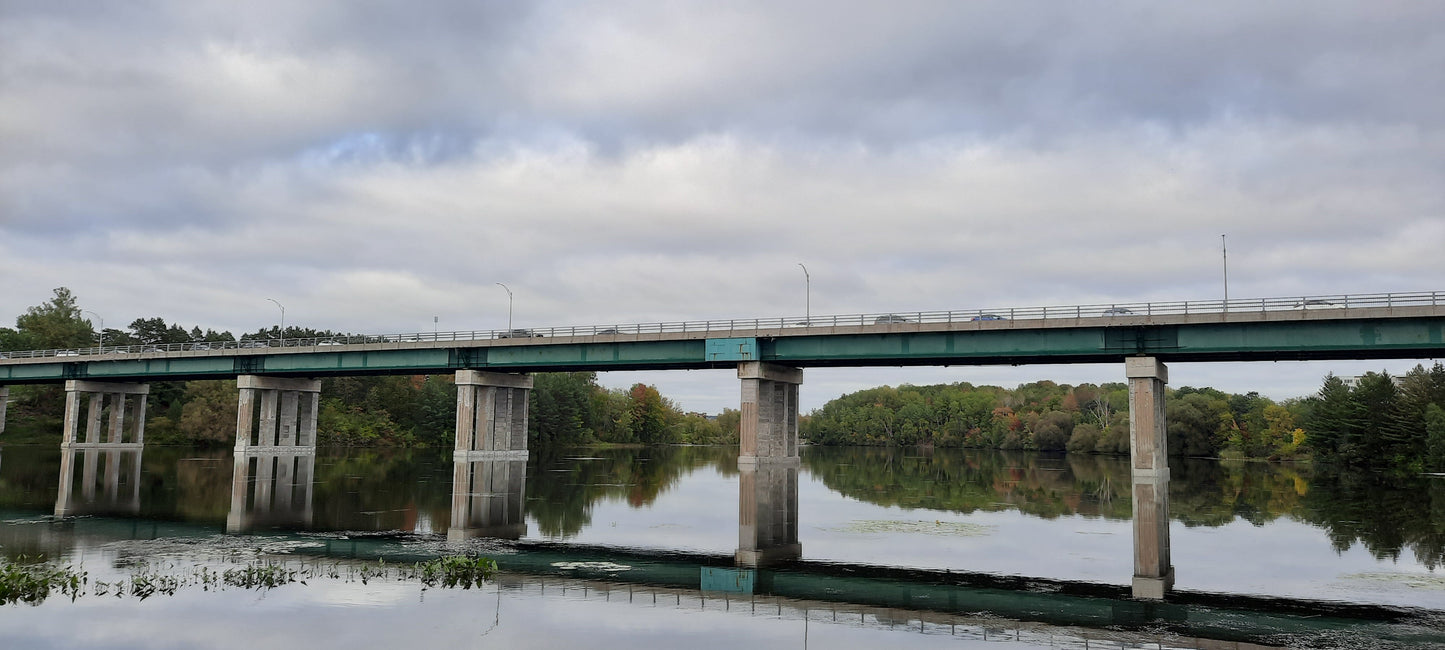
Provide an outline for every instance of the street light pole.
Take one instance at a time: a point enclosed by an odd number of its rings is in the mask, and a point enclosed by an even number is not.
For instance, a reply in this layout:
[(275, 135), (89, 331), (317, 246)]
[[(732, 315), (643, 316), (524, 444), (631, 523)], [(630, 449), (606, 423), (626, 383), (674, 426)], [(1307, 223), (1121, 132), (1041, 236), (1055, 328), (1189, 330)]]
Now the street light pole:
[(273, 302), (280, 310), (280, 337), (281, 347), (284, 347), (285, 321), (285, 309), (280, 302), (268, 297), (267, 300)]
[(810, 275), (805, 265), (800, 262), (798, 264), (802, 269), (805, 275), (805, 324), (811, 325), (810, 292)]
[(505, 284), (498, 282), (494, 283), (502, 287), (507, 292), (509, 300), (508, 318), (507, 331), (509, 336), (511, 335), (512, 327), (512, 310), (513, 296), (511, 291)]
[(83, 313), (88, 313), (95, 316), (99, 320), (100, 326), (98, 333), (98, 347), (103, 348), (104, 324), (103, 318), (95, 312), (88, 310), (82, 310)]
[(1221, 234), (1223, 273), (1224, 297), (1224, 311), (1228, 312), (1228, 284), (1227, 261), (1227, 243), (1225, 234)]

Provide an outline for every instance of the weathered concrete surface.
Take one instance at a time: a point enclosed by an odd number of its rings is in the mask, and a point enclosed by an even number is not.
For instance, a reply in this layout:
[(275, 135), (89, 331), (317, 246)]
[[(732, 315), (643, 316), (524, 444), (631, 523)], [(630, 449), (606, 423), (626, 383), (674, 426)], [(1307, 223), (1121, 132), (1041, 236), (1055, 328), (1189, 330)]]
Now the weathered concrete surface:
[(305, 379), (251, 375), (240, 375), (237, 380), (239, 393), (235, 452), (255, 454), (283, 453), (292, 448), (314, 448), (321, 381), (317, 379)]
[[(144, 428), (149, 384), (69, 380), (65, 382), (66, 402), (63, 424), (61, 447), (65, 449), (83, 447), (138, 448), (144, 445)], [(86, 402), (85, 428), (82, 442), (80, 429), (82, 402)], [(128, 428), (131, 432), (129, 441), (125, 434)], [(135, 409), (126, 408), (133, 402)]]
[(454, 457), (457, 461), (527, 459), (528, 395), (534, 384), (530, 375), (498, 373), (473, 370), (461, 370), (456, 373), (457, 399), (457, 412)]
[(1129, 382), (1129, 394), (1132, 474), (1136, 477), (1168, 478), (1167, 443), (1164, 390), (1168, 375), (1166, 366), (1153, 357), (1131, 357), (1126, 360), (1126, 376)]
[(796, 466), (799, 462), (797, 445), (798, 435), (798, 388), (804, 379), (801, 369), (759, 362), (744, 362), (738, 365), (738, 376), (741, 381), (741, 409), (739, 467), (767, 463), (781, 463)]

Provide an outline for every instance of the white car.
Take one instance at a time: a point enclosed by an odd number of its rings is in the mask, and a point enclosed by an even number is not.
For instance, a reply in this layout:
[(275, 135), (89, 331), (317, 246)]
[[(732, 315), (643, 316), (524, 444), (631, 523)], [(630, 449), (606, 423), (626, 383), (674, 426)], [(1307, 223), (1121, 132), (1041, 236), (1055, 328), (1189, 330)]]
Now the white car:
[(1345, 309), (1344, 305), (1321, 299), (1307, 299), (1293, 305), (1293, 309), (1311, 310), (1328, 309)]

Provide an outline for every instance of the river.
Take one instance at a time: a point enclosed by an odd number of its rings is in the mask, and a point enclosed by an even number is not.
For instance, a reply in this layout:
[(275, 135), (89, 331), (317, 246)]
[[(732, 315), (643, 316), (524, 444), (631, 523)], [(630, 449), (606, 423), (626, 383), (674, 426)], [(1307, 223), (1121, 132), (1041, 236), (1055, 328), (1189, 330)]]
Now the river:
[[(1175, 574), (1173, 590), (1163, 602), (1131, 598), (1135, 546), (1129, 466), (1124, 458), (983, 451), (805, 447), (800, 468), (738, 468), (736, 447), (533, 450), (527, 461), (458, 464), (439, 450), (324, 450), (312, 455), (236, 459), (230, 452), (157, 447), (139, 451), (72, 452), (68, 460), (56, 448), (9, 446), (0, 451), (0, 553), (14, 565), (67, 567), (85, 575), (78, 593), (0, 607), (0, 634), (6, 648), (367, 647), (450, 644), (465, 647), (901, 647), (1147, 647), (1419, 647), (1445, 643), (1445, 577), (1435, 571), (1445, 557), (1445, 479), (1388, 480), (1370, 475), (1327, 473), (1304, 466), (1170, 459), (1168, 549)], [(431, 558), (461, 553), (495, 558), (498, 574), (470, 590), (428, 584), (406, 569)], [(290, 573), (273, 585), (214, 577), (257, 567)]]

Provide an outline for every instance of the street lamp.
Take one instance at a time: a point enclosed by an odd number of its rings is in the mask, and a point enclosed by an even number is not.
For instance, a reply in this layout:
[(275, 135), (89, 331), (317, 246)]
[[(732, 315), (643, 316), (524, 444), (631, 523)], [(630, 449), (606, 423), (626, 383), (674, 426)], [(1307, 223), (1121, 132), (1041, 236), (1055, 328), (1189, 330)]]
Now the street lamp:
[(1221, 234), (1223, 273), (1224, 303), (1224, 311), (1228, 312), (1228, 285), (1227, 262), (1227, 243), (1225, 234)]
[(273, 302), (280, 310), (280, 337), (281, 347), (284, 347), (285, 319), (285, 310), (281, 303), (271, 298), (267, 298), (267, 300)]
[(507, 330), (509, 337), (512, 330), (512, 310), (513, 296), (511, 291), (505, 284), (498, 282), (494, 283), (502, 287), (507, 292), (509, 300)]
[(805, 275), (805, 325), (811, 325), (810, 296), (810, 276), (805, 265), (800, 262), (798, 264), (802, 269)]
[(95, 312), (88, 310), (82, 310), (83, 313), (88, 313), (94, 316), (99, 320), (100, 326), (98, 333), (98, 347), (103, 348), (104, 324), (103, 318)]

